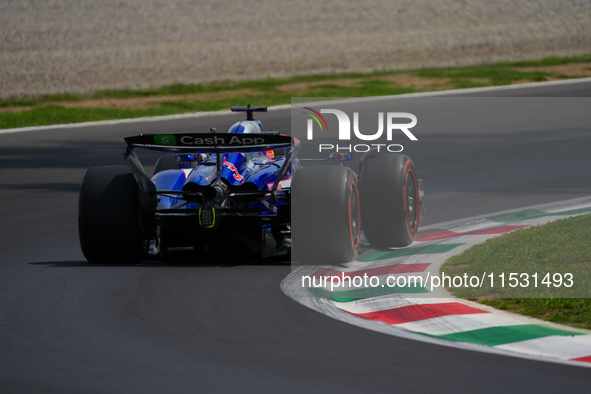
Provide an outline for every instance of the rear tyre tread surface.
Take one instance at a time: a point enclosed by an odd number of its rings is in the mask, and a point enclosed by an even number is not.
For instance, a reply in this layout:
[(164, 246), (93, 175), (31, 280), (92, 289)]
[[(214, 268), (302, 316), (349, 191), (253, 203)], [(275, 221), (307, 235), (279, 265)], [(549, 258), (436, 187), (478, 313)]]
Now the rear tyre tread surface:
[(104, 166), (90, 168), (84, 177), (80, 188), (78, 226), (81, 249), (87, 260), (92, 263), (136, 263), (142, 260), (143, 252), (141, 236), (139, 224), (140, 212), (137, 183), (127, 166)]
[(292, 237), (293, 243), (292, 258), (304, 264), (341, 264), (354, 260), (359, 252), (360, 224), (358, 182), (355, 173), (347, 167), (335, 166), (301, 168), (295, 175), (291, 185), (292, 195)]
[(410, 245), (416, 238), (419, 218), (418, 183), (413, 162), (407, 155), (379, 153), (367, 157), (363, 162), (360, 173), (360, 201), (362, 220), (362, 227), (366, 238), (372, 247), (379, 249), (386, 249), (394, 247), (404, 247)]

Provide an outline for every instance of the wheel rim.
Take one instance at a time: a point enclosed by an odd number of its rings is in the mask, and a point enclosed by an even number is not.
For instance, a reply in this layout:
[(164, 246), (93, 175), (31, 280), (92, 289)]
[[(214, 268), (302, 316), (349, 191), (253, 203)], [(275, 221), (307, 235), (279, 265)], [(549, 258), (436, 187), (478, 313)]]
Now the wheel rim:
[(408, 171), (406, 177), (405, 181), (406, 215), (406, 219), (408, 227), (412, 232), (416, 231), (417, 218), (418, 206), (418, 199), (416, 185), (416, 179), (412, 171)]
[(349, 219), (350, 223), (351, 239), (351, 244), (354, 250), (356, 250), (359, 244), (360, 232), (359, 221), (359, 210), (358, 191), (356, 182), (351, 180), (350, 188), (349, 203)]

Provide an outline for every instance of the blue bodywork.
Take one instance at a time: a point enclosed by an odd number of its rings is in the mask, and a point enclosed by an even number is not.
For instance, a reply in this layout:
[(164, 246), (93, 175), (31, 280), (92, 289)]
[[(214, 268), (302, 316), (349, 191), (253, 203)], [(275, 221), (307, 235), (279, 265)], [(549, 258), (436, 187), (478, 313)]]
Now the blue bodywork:
[[(290, 221), (290, 188), (292, 176), (301, 166), (297, 156), (299, 141), (276, 132), (264, 132), (260, 121), (252, 119), (252, 112), (266, 111), (266, 107), (249, 107), (232, 107), (236, 111), (247, 112), (247, 120), (234, 123), (227, 133), (195, 133), (140, 135), (126, 138), (128, 148), (124, 156), (138, 183), (140, 196), (142, 238), (149, 242), (149, 254), (157, 254), (172, 247), (191, 247), (195, 250), (206, 251), (219, 246), (225, 250), (239, 245), (255, 252), (262, 252), (263, 257), (286, 254), (290, 249), (291, 242)], [(135, 147), (166, 152), (159, 160), (152, 177), (147, 176), (135, 152)]]
[[(235, 153), (221, 154), (222, 169), (221, 178), (232, 186), (253, 185), (260, 191), (270, 191), (286, 159), (282, 156), (269, 158), (270, 154), (263, 152), (255, 152), (251, 153)], [(217, 180), (216, 161), (216, 153), (212, 155), (192, 168), (184, 168), (164, 170), (155, 174), (152, 178), (157, 190), (182, 191), (185, 184), (191, 182), (201, 186), (209, 186)], [(159, 209), (172, 208), (182, 203), (182, 200), (162, 195), (158, 204)], [(280, 189), (288, 187), (293, 173), (300, 166), (297, 160), (295, 165), (290, 168), (279, 185)], [(194, 210), (200, 205), (192, 202), (179, 208), (183, 209)], [(254, 202), (251, 207), (266, 208), (258, 202)], [(184, 166), (179, 161), (179, 167)]]

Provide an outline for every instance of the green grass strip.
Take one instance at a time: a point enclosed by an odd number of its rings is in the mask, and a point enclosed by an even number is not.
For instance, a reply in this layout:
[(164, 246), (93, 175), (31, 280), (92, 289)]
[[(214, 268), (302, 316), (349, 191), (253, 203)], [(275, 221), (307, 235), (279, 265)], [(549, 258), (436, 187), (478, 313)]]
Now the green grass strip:
[[(486, 273), (486, 280), (481, 288), (465, 287), (447, 289), (456, 297), (475, 299), (482, 303), (497, 308), (561, 324), (567, 324), (582, 328), (591, 328), (591, 251), (589, 244), (591, 237), (591, 213), (558, 220), (544, 225), (534, 226), (488, 240), (448, 259), (440, 270), (449, 276), (476, 276), (480, 278)], [(513, 287), (509, 284), (511, 272), (514, 278), (519, 278), (519, 284)], [(566, 287), (567, 282), (563, 280), (568, 276), (572, 276), (572, 286)], [(569, 210), (558, 214), (575, 213), (581, 210)], [(489, 275), (494, 275), (495, 283), (492, 287)], [(504, 287), (500, 284), (501, 274), (505, 279)], [(529, 277), (530, 283), (523, 281), (523, 276)], [(534, 275), (538, 278), (536, 286)]]
[[(175, 84), (154, 88), (142, 88), (123, 90), (104, 90), (86, 94), (75, 95), (68, 93), (5, 98), (0, 99), (0, 108), (19, 107), (15, 110), (0, 112), (0, 128), (8, 128), (154, 116), (229, 109), (233, 105), (244, 105), (250, 102), (269, 106), (290, 103), (292, 97), (359, 97), (389, 95), (446, 89), (505, 85), (516, 82), (576, 78), (588, 75), (564, 75), (558, 72), (539, 70), (523, 70), (524, 67), (542, 67), (567, 64), (591, 62), (591, 55), (559, 58), (554, 57), (531, 61), (470, 66), (380, 71), (365, 73), (322, 74), (240, 81), (216, 81), (199, 84)], [(82, 102), (89, 99), (129, 99), (146, 97), (163, 99), (147, 108), (135, 109), (112, 108), (107, 105), (96, 108), (62, 106), (63, 103)], [(425, 86), (416, 89), (413, 83), (407, 84), (395, 77), (401, 74), (407, 74), (414, 78), (427, 78)], [(296, 95), (293, 90), (294, 84), (299, 86)], [(220, 99), (216, 93), (223, 93), (224, 99)]]
[(370, 298), (394, 294), (413, 294), (428, 293), (429, 291), (424, 287), (420, 286), (417, 284), (411, 284), (404, 286), (396, 286), (392, 287), (386, 286), (382, 287), (358, 288), (348, 290), (334, 291), (327, 290), (320, 288), (308, 288), (308, 291), (317, 298), (325, 298), (337, 302), (345, 303)]
[(505, 223), (537, 218), (541, 217), (554, 216), (563, 216), (576, 215), (591, 212), (591, 208), (583, 208), (579, 209), (550, 213), (537, 210), (526, 210), (509, 214), (494, 216), (487, 219), (492, 221)]
[(443, 335), (434, 337), (459, 342), (465, 342), (490, 346), (494, 346), (551, 336), (567, 336), (582, 335), (581, 333), (538, 325), (528, 324), (524, 325), (520, 325), (493, 327)]
[(456, 243), (454, 244), (442, 244), (423, 246), (406, 248), (386, 251), (379, 251), (371, 249), (359, 255), (356, 261), (363, 262), (372, 262), (372, 261), (389, 259), (399, 257), (421, 254), (439, 254), (446, 253), (463, 244), (461, 243)]
[(564, 324), (587, 329), (591, 328), (591, 303), (589, 299), (581, 298), (533, 298), (506, 298), (502, 299), (485, 299), (480, 301), (481, 303), (495, 308), (538, 318), (557, 323)]

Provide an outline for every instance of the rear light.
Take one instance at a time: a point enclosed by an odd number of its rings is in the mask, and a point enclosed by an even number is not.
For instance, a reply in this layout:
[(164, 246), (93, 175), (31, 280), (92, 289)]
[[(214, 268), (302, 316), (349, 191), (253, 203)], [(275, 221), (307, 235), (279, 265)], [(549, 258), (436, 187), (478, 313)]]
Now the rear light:
[(200, 227), (205, 228), (213, 228), (215, 225), (215, 209), (211, 207), (202, 207), (204, 208), (200, 208), (198, 213), (199, 219), (199, 223)]

